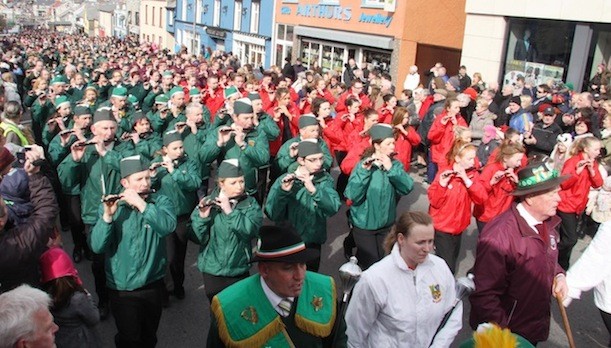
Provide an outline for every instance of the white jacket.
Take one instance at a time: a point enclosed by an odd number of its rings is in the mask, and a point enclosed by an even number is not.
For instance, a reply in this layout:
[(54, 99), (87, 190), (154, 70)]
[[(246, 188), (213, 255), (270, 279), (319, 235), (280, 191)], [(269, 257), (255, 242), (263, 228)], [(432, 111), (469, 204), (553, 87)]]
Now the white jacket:
[[(414, 270), (409, 269), (399, 253), (398, 244), (395, 244), (390, 254), (364, 272), (356, 286), (345, 316), (347, 328), (348, 347), (381, 347), (388, 348), (397, 347), (424, 348), (429, 347), (430, 342), (445, 313), (451, 309), (456, 299), (455, 280), (445, 261), (434, 255), (429, 255), (425, 261)], [(432, 347), (449, 347), (462, 326), (462, 301), (457, 307), (447, 323), (436, 337)]]
[[(594, 301), (596, 306), (604, 312), (611, 313), (611, 260), (608, 253), (611, 249), (611, 220), (601, 224), (594, 238), (581, 256), (573, 266), (571, 266), (567, 273), (567, 282), (569, 289), (568, 296), (572, 299), (579, 299), (582, 291), (587, 291), (594, 288)], [(566, 306), (571, 301), (565, 301)]]

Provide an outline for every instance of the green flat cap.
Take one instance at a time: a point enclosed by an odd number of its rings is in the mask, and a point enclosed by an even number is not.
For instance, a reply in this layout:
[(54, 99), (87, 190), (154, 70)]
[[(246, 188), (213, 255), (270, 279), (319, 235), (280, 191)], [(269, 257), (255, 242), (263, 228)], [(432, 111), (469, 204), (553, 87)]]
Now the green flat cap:
[(240, 94), (239, 92), (235, 86), (229, 86), (231, 87), (227, 87), (224, 91), (224, 95), (225, 99), (226, 99), (235, 94)]
[(218, 174), (217, 174), (219, 178), (234, 178), (243, 176), (244, 174), (241, 168), (237, 159), (229, 159), (221, 162), (218, 168)]
[(135, 173), (149, 170), (149, 164), (147, 160), (139, 155), (135, 155), (137, 156), (132, 156), (124, 158), (120, 161), (120, 166), (121, 178), (125, 178)]
[(155, 104), (163, 104), (168, 105), (166, 104), (170, 101), (169, 100), (168, 96), (164, 94), (161, 94), (155, 97)]
[(261, 100), (261, 97), (259, 93), (257, 92), (250, 92), (249, 94), (248, 92), (247, 98), (251, 100), (252, 101), (257, 100)]
[(189, 91), (189, 95), (192, 96), (194, 96), (201, 95), (201, 91), (197, 88), (191, 88)]
[(164, 132), (163, 139), (163, 145), (166, 146), (170, 144), (175, 141), (183, 141), (182, 134), (175, 130), (172, 130), (165, 133)]
[(316, 139), (306, 139), (299, 142), (297, 149), (297, 153), (298, 152), (297, 156), (300, 157), (304, 158), (310, 155), (322, 153), (322, 150)]
[(392, 138), (394, 137), (393, 130), (392, 126), (391, 126), (387, 124), (379, 123), (374, 125), (373, 125), (369, 131), (370, 136), (372, 141), (385, 139), (388, 138)]
[(236, 100), (234, 104), (234, 115), (247, 114), (253, 113), (253, 110), (251, 100), (247, 98), (241, 98), (237, 100)]
[(82, 105), (77, 105), (74, 110), (74, 115), (78, 117), (79, 116), (88, 115), (92, 115), (92, 111), (91, 110), (88, 106)]
[(112, 92), (112, 97), (125, 98), (127, 98), (128, 92), (126, 88), (121, 86), (117, 87), (115, 87)]
[(169, 92), (169, 96), (170, 98), (177, 94), (183, 94), (184, 96), (184, 91), (182, 87), (176, 86), (177, 87), (173, 87)]
[(63, 105), (70, 105), (70, 101), (66, 96), (60, 95), (61, 96), (57, 96), (54, 100), (55, 108), (58, 109)]
[(95, 111), (94, 115), (93, 116), (93, 124), (94, 124), (101, 121), (111, 121), (116, 122), (116, 121), (112, 113), (112, 112), (111, 108), (107, 107), (102, 107)]
[(319, 125), (319, 123), (315, 116), (312, 114), (304, 114), (299, 117), (298, 124), (299, 129), (306, 128), (304, 127), (310, 126)]
[(148, 119), (144, 113), (140, 110), (133, 112), (133, 114), (131, 120), (131, 127), (133, 128), (140, 120), (144, 119)]

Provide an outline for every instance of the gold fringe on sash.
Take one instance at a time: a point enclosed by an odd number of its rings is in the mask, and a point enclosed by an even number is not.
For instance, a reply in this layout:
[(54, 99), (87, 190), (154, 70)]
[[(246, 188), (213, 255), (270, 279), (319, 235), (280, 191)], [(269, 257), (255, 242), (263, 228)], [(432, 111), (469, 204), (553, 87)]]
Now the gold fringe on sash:
[(309, 320), (302, 316), (296, 313), (295, 316), (295, 323), (298, 328), (311, 335), (322, 338), (327, 337), (330, 335), (333, 329), (337, 314), (337, 303), (335, 283), (336, 282), (332, 281), (332, 307), (333, 305), (332, 312), (329, 322), (325, 324), (316, 322)]
[(279, 316), (277, 317), (261, 330), (254, 335), (246, 339), (238, 341), (233, 340), (229, 334), (223, 312), (221, 308), (220, 303), (216, 297), (214, 297), (211, 305), (211, 309), (217, 319), (218, 325), (219, 336), (228, 348), (255, 347), (260, 347), (262, 346), (273, 337), (284, 330), (285, 326)]

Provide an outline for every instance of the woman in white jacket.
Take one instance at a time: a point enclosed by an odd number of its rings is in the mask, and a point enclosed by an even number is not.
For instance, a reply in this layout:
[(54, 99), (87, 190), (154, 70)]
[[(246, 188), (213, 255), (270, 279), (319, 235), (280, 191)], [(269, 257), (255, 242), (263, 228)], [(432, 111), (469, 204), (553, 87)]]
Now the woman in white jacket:
[[(431, 217), (423, 212), (404, 212), (391, 230), (385, 241), (386, 250), (392, 249), (388, 255), (365, 271), (356, 285), (345, 317), (347, 326), (348, 347), (408, 347), (423, 348), (428, 347), (445, 313), (451, 309), (456, 299), (455, 280), (445, 261), (434, 255), (429, 255), (434, 246), (434, 230)], [(444, 327), (435, 337), (432, 347), (449, 347), (462, 325), (462, 304), (459, 304)]]
[(564, 303), (565, 307), (569, 305), (572, 299), (579, 299), (583, 291), (587, 291), (594, 288), (594, 301), (600, 312), (604, 323), (611, 336), (611, 260), (609, 257), (609, 250), (611, 250), (611, 219), (601, 224), (594, 238), (581, 256), (573, 266), (571, 266), (567, 273), (566, 279), (569, 290), (568, 296)]

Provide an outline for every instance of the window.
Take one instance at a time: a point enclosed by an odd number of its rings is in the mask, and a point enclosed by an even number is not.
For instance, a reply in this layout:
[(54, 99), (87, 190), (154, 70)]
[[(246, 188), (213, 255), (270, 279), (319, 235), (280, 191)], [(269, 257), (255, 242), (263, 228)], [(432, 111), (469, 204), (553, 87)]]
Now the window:
[(163, 40), (161, 34), (159, 37), (159, 46), (161, 49), (163, 42)]
[(162, 10), (163, 10), (161, 6), (159, 9), (159, 27), (162, 28), (163, 22)]
[(196, 23), (200, 23), (201, 17), (201, 7), (202, 1), (198, 0), (195, 0), (196, 5), (196, 9), (194, 15), (194, 20)]
[(186, 21), (187, 19), (187, 14), (188, 0), (185, 0), (180, 2), (181, 4), (181, 17), (183, 21)]
[(221, 2), (220, 0), (216, 0), (214, 1), (213, 18), (213, 25), (214, 27), (218, 27), (220, 26), (221, 8)]
[(259, 25), (260, 2), (254, 0), (251, 4), (251, 11), (250, 32), (252, 33), (258, 33)]
[(233, 29), (236, 31), (240, 31), (241, 27), (242, 17), (242, 13), (243, 5), (242, 1), (235, 1), (234, 18), (234, 25)]
[(508, 35), (503, 85), (511, 85), (515, 83), (518, 76), (524, 76), (526, 84), (535, 86), (546, 82), (551, 79), (556, 80), (565, 80), (572, 48), (575, 26), (574, 22), (528, 19), (511, 19)]
[(385, 2), (385, 0), (362, 0), (361, 7), (368, 8), (384, 8)]
[(152, 7), (152, 18), (151, 25), (154, 26), (155, 26), (155, 7)]
[(149, 25), (148, 24), (148, 5), (145, 5), (145, 24)]
[(139, 12), (135, 12), (134, 15), (135, 16), (134, 20), (134, 24), (135, 26), (139, 26), (140, 24), (140, 18), (139, 14), (140, 14)]
[(174, 10), (172, 10), (168, 12), (169, 17), (168, 18), (168, 24), (169, 26), (173, 26), (174, 24)]

